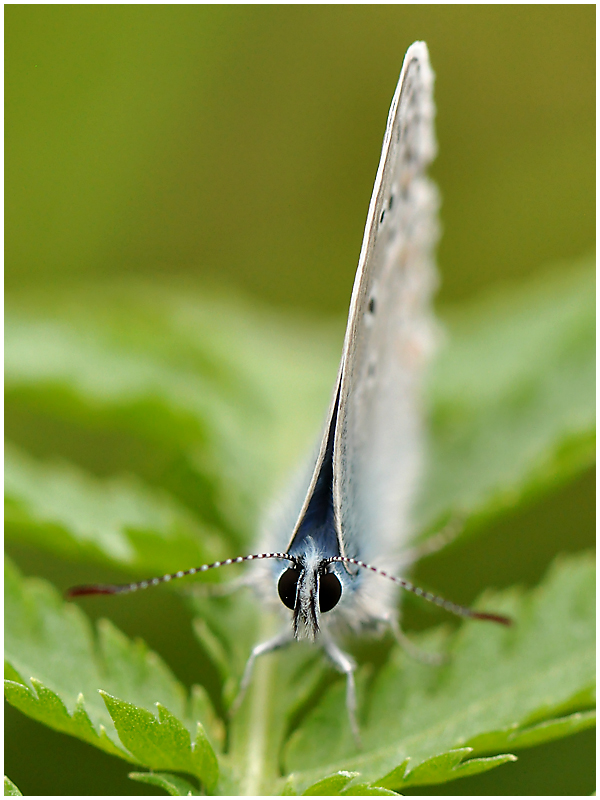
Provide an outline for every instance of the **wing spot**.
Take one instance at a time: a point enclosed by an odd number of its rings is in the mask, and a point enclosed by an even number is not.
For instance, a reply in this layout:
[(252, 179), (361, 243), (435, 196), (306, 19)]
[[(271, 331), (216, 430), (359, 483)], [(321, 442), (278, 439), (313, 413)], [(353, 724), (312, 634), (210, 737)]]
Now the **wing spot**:
[(376, 302), (375, 297), (372, 296), (369, 301), (368, 305), (368, 309), (370, 314), (374, 314), (375, 312), (376, 306)]
[(381, 213), (379, 223), (381, 225), (383, 223), (385, 215), (385, 208)]
[(391, 194), (388, 201), (388, 210), (392, 210), (394, 202), (394, 194)]

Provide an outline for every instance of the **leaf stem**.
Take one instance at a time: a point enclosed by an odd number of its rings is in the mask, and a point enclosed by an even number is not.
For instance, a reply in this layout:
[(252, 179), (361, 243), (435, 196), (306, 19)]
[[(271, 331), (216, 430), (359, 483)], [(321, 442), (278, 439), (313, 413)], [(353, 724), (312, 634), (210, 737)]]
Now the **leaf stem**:
[[(238, 716), (234, 721), (235, 731), (233, 742), (232, 755), (239, 768), (240, 778), (240, 796), (263, 796), (269, 793), (279, 776), (278, 765), (279, 749), (283, 727), (283, 713), (277, 713), (278, 652), (273, 652), (257, 659), (252, 680)], [(264, 615), (259, 626), (260, 642), (272, 637), (279, 620), (275, 620), (269, 615)]]

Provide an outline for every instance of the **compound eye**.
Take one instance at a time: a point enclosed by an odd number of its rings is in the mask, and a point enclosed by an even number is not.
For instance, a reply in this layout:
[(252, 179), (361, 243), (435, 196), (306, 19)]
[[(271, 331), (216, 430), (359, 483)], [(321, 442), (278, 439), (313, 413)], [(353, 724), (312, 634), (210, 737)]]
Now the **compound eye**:
[(342, 586), (340, 581), (334, 573), (326, 573), (320, 577), (319, 588), (319, 606), (322, 613), (328, 612), (336, 606), (340, 599), (342, 594)]
[(281, 600), (285, 606), (292, 610), (294, 610), (296, 602), (297, 586), (298, 580), (300, 575), (300, 571), (292, 568), (288, 568), (282, 574), (278, 582), (278, 592)]

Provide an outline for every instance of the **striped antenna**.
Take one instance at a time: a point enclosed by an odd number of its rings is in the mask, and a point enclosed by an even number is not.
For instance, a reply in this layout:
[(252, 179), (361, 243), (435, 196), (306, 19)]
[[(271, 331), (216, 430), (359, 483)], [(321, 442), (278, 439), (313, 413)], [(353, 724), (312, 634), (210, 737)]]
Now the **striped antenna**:
[(259, 553), (223, 560), (182, 571), (127, 584), (112, 585), (108, 584), (96, 584), (71, 587), (67, 592), (68, 597), (103, 594), (110, 595), (130, 593), (181, 578), (199, 573), (205, 572), (211, 569), (254, 560), (273, 559), (287, 560), (296, 563), (297, 559), (286, 553)]
[(391, 580), (406, 590), (456, 615), (467, 618), (495, 622), (507, 626), (512, 626), (513, 620), (502, 615), (476, 611), (472, 609), (459, 605), (424, 590), (407, 581), (359, 560), (342, 556), (336, 556), (327, 559), (328, 563), (340, 562), (357, 566), (365, 569)]

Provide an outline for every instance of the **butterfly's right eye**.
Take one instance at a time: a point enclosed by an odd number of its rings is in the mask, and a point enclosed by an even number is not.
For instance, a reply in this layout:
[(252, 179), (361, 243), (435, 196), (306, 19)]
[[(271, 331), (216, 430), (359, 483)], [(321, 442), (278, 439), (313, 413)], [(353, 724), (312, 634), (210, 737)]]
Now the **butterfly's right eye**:
[(282, 573), (278, 583), (278, 593), (283, 604), (290, 609), (294, 610), (296, 602), (298, 580), (300, 576), (300, 571), (293, 568), (289, 568)]
[(342, 595), (342, 586), (340, 580), (333, 572), (321, 575), (319, 593), (319, 601), (320, 611), (324, 613), (329, 611), (335, 607), (339, 601)]

